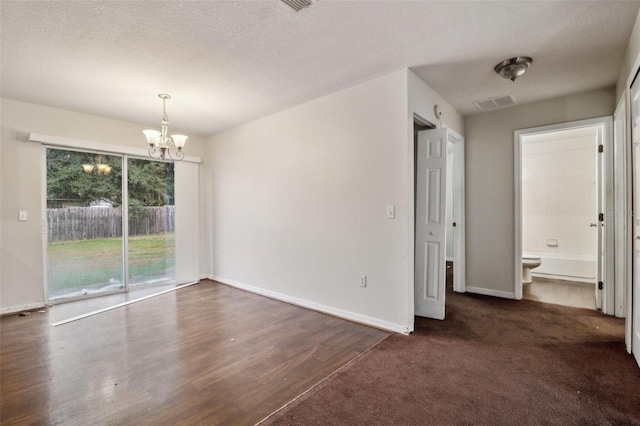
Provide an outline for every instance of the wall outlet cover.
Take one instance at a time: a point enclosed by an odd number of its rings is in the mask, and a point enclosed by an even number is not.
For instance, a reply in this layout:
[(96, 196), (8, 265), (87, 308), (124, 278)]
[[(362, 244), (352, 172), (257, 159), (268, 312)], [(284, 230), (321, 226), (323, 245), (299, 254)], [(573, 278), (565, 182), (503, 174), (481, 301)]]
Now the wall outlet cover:
[(367, 278), (366, 275), (361, 275), (359, 279), (359, 283), (360, 287), (366, 287), (367, 282)]

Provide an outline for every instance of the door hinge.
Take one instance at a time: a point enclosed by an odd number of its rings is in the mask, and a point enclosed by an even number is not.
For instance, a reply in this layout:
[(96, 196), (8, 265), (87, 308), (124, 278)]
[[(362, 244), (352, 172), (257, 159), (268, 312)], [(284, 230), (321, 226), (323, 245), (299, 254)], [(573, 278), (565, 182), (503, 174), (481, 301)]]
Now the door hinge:
[(601, 143), (599, 146), (598, 144), (598, 152), (601, 153), (604, 151), (604, 147)]
[(598, 215), (599, 221), (604, 221), (604, 215), (603, 213), (599, 213), (599, 217)]
[(598, 290), (602, 290), (603, 288), (603, 283), (604, 282), (600, 281), (598, 283)]
[(456, 222), (453, 222), (452, 226), (455, 227), (456, 227)]

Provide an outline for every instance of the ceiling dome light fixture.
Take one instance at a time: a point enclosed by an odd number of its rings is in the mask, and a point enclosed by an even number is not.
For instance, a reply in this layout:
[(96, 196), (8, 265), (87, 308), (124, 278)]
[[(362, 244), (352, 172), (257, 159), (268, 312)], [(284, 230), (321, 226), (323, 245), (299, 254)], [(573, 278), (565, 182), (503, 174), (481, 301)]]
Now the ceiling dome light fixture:
[[(163, 103), (163, 116), (161, 122), (161, 131), (153, 130), (143, 130), (150, 148), (148, 154), (152, 157), (164, 160), (168, 157), (174, 160), (182, 160), (184, 157), (182, 150), (186, 143), (188, 136), (177, 134), (167, 136), (169, 123), (166, 111), (166, 100), (171, 99), (171, 96), (167, 94), (158, 94)], [(170, 150), (171, 146), (177, 150), (172, 154)]]
[(525, 73), (532, 62), (532, 58), (528, 57), (515, 57), (510, 59), (505, 60), (496, 65), (494, 69), (497, 74), (506, 79), (513, 81)]

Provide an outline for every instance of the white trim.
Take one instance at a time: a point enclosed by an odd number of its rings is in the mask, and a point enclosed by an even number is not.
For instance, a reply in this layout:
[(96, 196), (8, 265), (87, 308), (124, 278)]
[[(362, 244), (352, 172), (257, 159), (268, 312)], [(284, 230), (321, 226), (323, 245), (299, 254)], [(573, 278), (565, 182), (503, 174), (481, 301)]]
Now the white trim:
[(446, 261), (451, 262), (455, 261), (454, 260), (454, 257), (446, 257)]
[(522, 249), (522, 202), (521, 198), (522, 186), (522, 171), (521, 134), (518, 130), (514, 132), (514, 223), (514, 274), (515, 278), (514, 287), (514, 299), (521, 300), (523, 295), (522, 280), (523, 280), (522, 261), (523, 250)]
[(23, 311), (36, 309), (45, 307), (45, 302), (38, 302), (34, 303), (22, 305), (18, 305), (4, 308), (0, 308), (0, 315), (3, 315), (15, 313)]
[(121, 188), (122, 206), (127, 206), (127, 208), (122, 208), (121, 226), (122, 226), (121, 236), (122, 252), (122, 268), (124, 289), (126, 293), (130, 291), (129, 260), (129, 207), (129, 192), (128, 157), (126, 156), (121, 159)]
[[(601, 138), (607, 154), (605, 171), (606, 176), (601, 177), (606, 188), (605, 211), (613, 211), (613, 121), (611, 116), (607, 116), (524, 129), (514, 131), (514, 228), (515, 233), (514, 244), (514, 273), (515, 277), (514, 292), (516, 300), (522, 299), (522, 203), (521, 195), (522, 189), (522, 167), (521, 148), (523, 136), (548, 133), (563, 130), (598, 126), (602, 129)], [(614, 314), (614, 302), (613, 298), (614, 292), (613, 260), (614, 260), (613, 232), (606, 232), (607, 241), (603, 241), (605, 248), (605, 265), (609, 265), (603, 278), (606, 287), (602, 292), (604, 298), (602, 309), (603, 313)], [(609, 218), (608, 225), (615, 222), (615, 218)]]
[(47, 204), (47, 150), (45, 146), (41, 144), (41, 163), (40, 167), (41, 175), (41, 201), (42, 199), (41, 213), (42, 247), (41, 245), (43, 272), (43, 300), (48, 301), (49, 299), (49, 272), (48, 249), (48, 235)]
[[(92, 141), (62, 137), (37, 133), (29, 133), (28, 142), (37, 142), (55, 146), (80, 149), (86, 151), (95, 151), (107, 153), (125, 154), (137, 157), (145, 158), (149, 158), (148, 150), (144, 149), (121, 145)], [(195, 156), (185, 156), (183, 161), (200, 163), (202, 158)], [(143, 138), (141, 143), (145, 142)]]
[(50, 324), (55, 327), (69, 323), (74, 321), (92, 316), (111, 310), (145, 300), (154, 297), (181, 289), (198, 283), (198, 280), (193, 282), (189, 283), (146, 296), (124, 302), (118, 304), (94, 311), (84, 314), (73, 317), (68, 319), (60, 321)]
[(498, 291), (496, 290), (477, 287), (473, 287), (467, 286), (466, 288), (466, 292), (471, 293), (483, 295), (492, 296), (509, 299), (516, 299), (515, 293), (511, 292)]
[[(615, 182), (619, 190), (614, 189), (614, 211), (616, 216), (615, 227), (615, 292), (615, 317), (625, 318), (626, 308), (627, 282), (631, 282), (627, 273), (630, 256), (629, 245), (632, 239), (629, 237), (630, 221), (628, 197), (628, 186), (626, 178), (629, 172), (627, 159), (628, 157), (626, 131), (626, 114), (625, 93), (623, 92), (614, 112), (613, 130), (614, 134), (613, 144), (614, 148), (614, 164)], [(616, 129), (620, 125), (621, 135), (617, 134)]]
[(407, 327), (368, 316), (344, 310), (291, 296), (232, 280), (222, 277), (211, 275), (209, 279), (238, 289), (302, 307), (344, 319), (389, 331), (407, 334), (411, 331)]
[(454, 274), (453, 281), (453, 291), (463, 294), (466, 290), (466, 236), (465, 201), (466, 196), (465, 183), (465, 139), (448, 128), (449, 142), (452, 142), (453, 155), (452, 168), (452, 182), (446, 183), (452, 187), (453, 201), (452, 205), (453, 209), (453, 221), (456, 225), (453, 229), (454, 258), (453, 261)]

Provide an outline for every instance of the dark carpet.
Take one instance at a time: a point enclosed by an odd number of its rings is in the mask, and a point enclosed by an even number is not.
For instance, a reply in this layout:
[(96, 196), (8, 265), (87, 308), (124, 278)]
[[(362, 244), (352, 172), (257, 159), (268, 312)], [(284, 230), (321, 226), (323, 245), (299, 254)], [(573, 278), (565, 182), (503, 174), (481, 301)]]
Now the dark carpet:
[(528, 300), (516, 301), (476, 295), (447, 292), (446, 320), (440, 321), (416, 317), (416, 331), (410, 336), (393, 334), (334, 375), (264, 421), (261, 425), (472, 425), (640, 425), (640, 369), (624, 347), (624, 320), (606, 316), (596, 311), (552, 305)]

